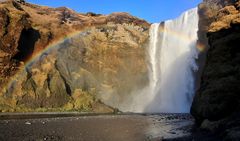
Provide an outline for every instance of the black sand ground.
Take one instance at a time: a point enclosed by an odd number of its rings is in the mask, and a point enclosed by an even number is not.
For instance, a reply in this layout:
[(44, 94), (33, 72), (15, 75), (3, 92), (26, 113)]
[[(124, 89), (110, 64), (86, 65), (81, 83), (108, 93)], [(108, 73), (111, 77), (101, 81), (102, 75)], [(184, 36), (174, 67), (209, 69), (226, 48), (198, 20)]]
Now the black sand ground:
[(47, 116), (38, 116), (42, 118), (37, 118), (37, 115), (33, 116), (29, 115), (28, 116), (14, 115), (7, 118), (6, 116), (0, 115), (1, 120), (0, 121), (0, 140), (3, 141), (159, 141), (163, 140), (196, 141), (208, 141), (217, 140), (209, 135), (205, 135), (197, 133), (192, 133), (192, 128), (194, 122), (190, 115), (184, 114), (168, 114), (146, 115), (135, 114), (123, 115), (105, 115), (79, 116), (69, 114), (72, 116), (70, 117), (63, 116), (59, 117), (53, 117), (53, 115)]

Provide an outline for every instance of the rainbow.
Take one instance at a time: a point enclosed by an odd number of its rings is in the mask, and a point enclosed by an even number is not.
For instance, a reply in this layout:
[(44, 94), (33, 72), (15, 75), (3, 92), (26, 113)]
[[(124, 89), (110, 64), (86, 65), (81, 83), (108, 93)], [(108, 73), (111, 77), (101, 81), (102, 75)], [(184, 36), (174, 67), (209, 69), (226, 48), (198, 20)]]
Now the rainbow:
[[(8, 82), (4, 87), (2, 91), (2, 93), (5, 93), (7, 89), (11, 88), (16, 81), (17, 80), (19, 80), (19, 77), (23, 76), (21, 74), (27, 66), (28, 66), (38, 59), (43, 53), (47, 52), (51, 49), (59, 45), (60, 44), (64, 43), (65, 41), (71, 38), (73, 38), (83, 32), (83, 30), (79, 31), (76, 31), (72, 32), (69, 34), (63, 37), (58, 39), (51, 43), (44, 49), (40, 51), (35, 54), (34, 55), (34, 56), (27, 60), (26, 61), (24, 64), (24, 67), (19, 70), (18, 71), (17, 73), (12, 76)], [(0, 94), (1, 96), (1, 92), (0, 90)]]
[[(43, 53), (47, 52), (51, 49), (63, 43), (67, 40), (71, 38), (73, 38), (83, 32), (85, 31), (83, 30), (79, 31), (75, 31), (67, 35), (66, 36), (55, 41), (50, 44), (44, 49), (35, 54), (34, 55), (34, 56), (27, 60), (24, 65), (24, 68), (28, 66), (38, 59)], [(191, 40), (191, 37), (185, 35), (181, 33), (168, 29), (161, 27), (159, 28), (159, 32), (167, 32), (173, 36), (174, 37), (178, 39), (183, 40), (187, 42), (187, 41)], [(11, 87), (16, 80), (18, 80), (19, 76), (20, 77), (22, 76), (18, 74), (24, 70), (22, 68), (21, 70), (15, 74), (15, 75), (11, 77), (9, 82), (6, 86), (7, 89)], [(197, 48), (199, 52), (203, 52), (205, 50), (205, 46), (201, 44), (197, 44), (196, 48)]]
[[(186, 35), (179, 32), (178, 32), (168, 29), (165, 28), (161, 26), (160, 25), (159, 32), (166, 32), (174, 37), (178, 39), (180, 39), (187, 42), (190, 40), (192, 40), (192, 38), (188, 36), (186, 36)], [(197, 48), (199, 52), (204, 52), (206, 48), (205, 45), (198, 43), (197, 42), (196, 48)]]
[[(55, 41), (49, 45), (43, 50), (39, 51), (38, 53), (34, 55), (35, 56), (26, 61), (25, 66), (27, 66), (31, 63), (33, 62), (38, 58), (44, 53), (48, 51), (52, 48), (58, 46), (56, 45), (62, 44), (62, 43), (70, 38), (73, 38), (78, 35), (82, 32), (84, 31), (77, 31), (73, 32), (64, 37), (59, 39), (60, 40)], [(158, 29), (160, 30), (158, 31), (163, 32), (167, 32), (176, 38), (186, 41), (192, 40), (191, 39), (191, 37), (185, 35), (175, 31), (169, 29), (165, 29), (162, 27)], [(204, 45), (197, 44), (197, 49), (200, 51), (204, 51), (205, 48)]]
[(49, 44), (46, 48), (42, 50), (37, 53), (32, 57), (25, 62), (25, 66), (27, 66), (33, 62), (38, 58), (44, 53), (48, 51), (52, 48), (56, 47), (56, 46), (61, 44), (65, 42), (67, 40), (71, 38), (73, 38), (78, 35), (82, 32), (84, 31), (76, 31), (74, 32), (73, 32), (69, 34), (64, 37), (57, 40)]

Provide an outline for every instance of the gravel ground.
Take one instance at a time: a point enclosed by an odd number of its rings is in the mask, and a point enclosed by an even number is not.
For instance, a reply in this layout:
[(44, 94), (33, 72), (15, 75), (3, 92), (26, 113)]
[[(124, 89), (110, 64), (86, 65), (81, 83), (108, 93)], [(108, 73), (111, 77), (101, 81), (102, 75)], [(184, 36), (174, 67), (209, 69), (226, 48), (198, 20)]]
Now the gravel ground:
[(13, 118), (9, 119), (4, 118), (0, 120), (0, 140), (3, 141), (157, 141), (166, 140), (193, 141), (191, 140), (198, 141), (207, 140), (211, 141), (216, 139), (210, 136), (197, 133), (192, 133), (192, 129), (194, 122), (190, 115), (184, 114), (159, 114), (153, 115), (128, 114), (124, 115), (99, 115), (85, 116), (61, 117), (35, 118), (37, 117), (31, 118), (31, 115), (27, 116), (25, 115), (23, 119), (19, 116), (15, 115), (16, 119)]

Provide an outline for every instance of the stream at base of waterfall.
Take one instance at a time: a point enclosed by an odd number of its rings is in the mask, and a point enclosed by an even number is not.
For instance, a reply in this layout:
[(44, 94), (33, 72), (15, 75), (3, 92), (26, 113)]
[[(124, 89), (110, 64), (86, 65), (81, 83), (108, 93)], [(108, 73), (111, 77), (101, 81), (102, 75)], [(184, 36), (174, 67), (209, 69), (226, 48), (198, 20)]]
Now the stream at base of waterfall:
[[(126, 114), (104, 115), (96, 115), (86, 116), (69, 113), (70, 117), (66, 114), (60, 118), (58, 115), (63, 113), (49, 115), (45, 113), (24, 113), (26, 114), (21, 113), (12, 115), (5, 113), (9, 118), (1, 119), (4, 115), (0, 115), (0, 140), (5, 141), (19, 140), (24, 141), (34, 140), (35, 141), (164, 141), (202, 141), (219, 141), (213, 136), (207, 133), (194, 132), (194, 127), (193, 125), (194, 121), (189, 114)], [(35, 118), (38, 115), (43, 118)]]

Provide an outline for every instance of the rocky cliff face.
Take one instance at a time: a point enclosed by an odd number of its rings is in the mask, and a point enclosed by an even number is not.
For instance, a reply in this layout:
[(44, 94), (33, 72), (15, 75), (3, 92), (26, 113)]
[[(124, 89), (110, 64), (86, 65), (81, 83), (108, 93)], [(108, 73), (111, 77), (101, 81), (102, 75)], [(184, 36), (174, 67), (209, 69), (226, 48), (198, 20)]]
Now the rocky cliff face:
[(126, 13), (114, 13), (110, 15), (101, 15), (92, 13), (82, 14), (77, 13), (70, 9), (64, 7), (58, 8), (52, 8), (40, 6), (35, 5), (27, 3), (19, 3), (12, 0), (8, 0), (0, 3), (0, 28), (1, 26), (0, 35), (0, 64), (1, 70), (0, 74), (1, 78), (1, 83), (5, 77), (12, 76), (14, 72), (17, 68), (19, 62), (24, 62), (29, 59), (37, 53), (45, 48), (50, 44), (60, 40), (70, 34), (88, 27), (106, 24), (110, 22), (116, 23), (131, 23), (136, 25), (140, 25), (146, 29), (148, 28), (149, 24), (142, 20), (136, 18)]
[(199, 22), (198, 39), (198, 46), (201, 51), (199, 54), (199, 57), (197, 61), (199, 66), (199, 70), (197, 76), (197, 90), (200, 86), (200, 84), (202, 72), (206, 61), (206, 55), (209, 48), (207, 33), (210, 25), (212, 22), (216, 21), (217, 12), (222, 8), (228, 5), (234, 4), (235, 0), (203, 0), (203, 2), (198, 5)]
[[(0, 22), (2, 29), (0, 33), (1, 38), (0, 43), (0, 48), (1, 86), (8, 84), (2, 91), (0, 101), (0, 111), (65, 110), (76, 110), (98, 112), (112, 112), (113, 110), (100, 102), (102, 101), (112, 106), (123, 102), (128, 94), (136, 88), (144, 86), (147, 82), (147, 67), (146, 67), (144, 46), (148, 40), (148, 30), (149, 24), (126, 13), (114, 13), (110, 15), (100, 15), (92, 13), (83, 14), (79, 14), (67, 8), (51, 8), (38, 6), (26, 3), (21, 4), (14, 1), (8, 1), (0, 4)], [(49, 44), (59, 42), (36, 58), (32, 60), (32, 56), (45, 49)], [(70, 34), (76, 34), (68, 39)], [(27, 60), (31, 60), (27, 65)]]
[(224, 131), (222, 135), (231, 140), (239, 139), (239, 125), (240, 94), (239, 96), (240, 91), (239, 87), (240, 81), (240, 70), (239, 66), (240, 60), (240, 51), (239, 47), (240, 35), (240, 8), (239, 1), (231, 1), (230, 5), (226, 6), (222, 8), (212, 16), (212, 21), (208, 29), (208, 37), (209, 49), (207, 55), (207, 60), (203, 71), (200, 89), (197, 93), (194, 99), (192, 107), (191, 112), (196, 119), (199, 125), (200, 123), (202, 128), (217, 132), (220, 131)]

